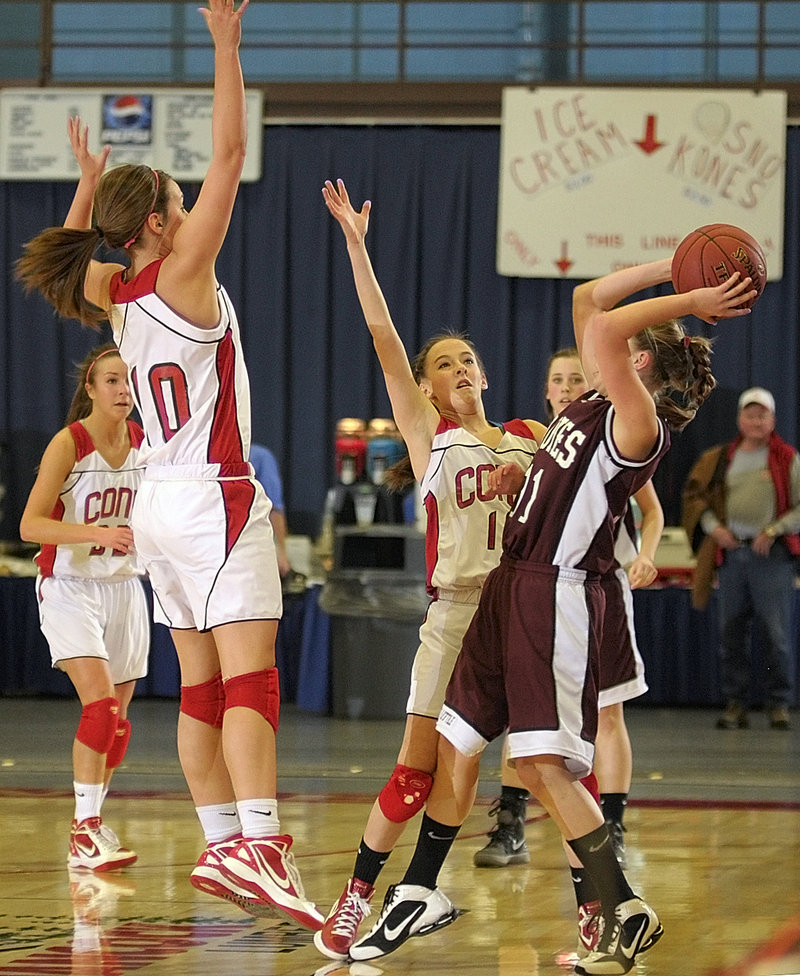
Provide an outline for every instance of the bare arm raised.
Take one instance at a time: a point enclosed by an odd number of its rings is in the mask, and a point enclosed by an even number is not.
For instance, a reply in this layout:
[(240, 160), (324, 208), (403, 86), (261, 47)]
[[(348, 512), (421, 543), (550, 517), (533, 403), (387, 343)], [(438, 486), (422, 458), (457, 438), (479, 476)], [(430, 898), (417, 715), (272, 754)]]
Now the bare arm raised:
[(242, 16), (250, 0), (243, 0), (237, 10), (231, 0), (209, 0), (209, 6), (201, 11), (213, 39), (215, 52), (214, 97), (212, 117), (212, 159), (197, 200), (190, 213), (179, 222), (170, 241), (168, 235), (163, 243), (170, 248), (162, 266), (157, 289), (160, 296), (183, 316), (204, 327), (215, 327), (219, 318), (216, 294), (215, 261), (225, 239), (235, 201), (245, 157), (247, 128), (245, 94), (239, 54)]
[(331, 181), (326, 181), (322, 191), (326, 206), (339, 224), (345, 236), (358, 296), (382, 368), (396, 423), (407, 445), (415, 476), (420, 480), (427, 467), (432, 442), (439, 420), (439, 413), (421, 390), (413, 376), (407, 353), (392, 321), (385, 299), (375, 276), (365, 244), (371, 206), (369, 201), (365, 202), (360, 212), (356, 212), (350, 202), (344, 182), (338, 179), (336, 188)]
[(602, 278), (579, 285), (574, 291), (573, 316), (576, 337), (585, 372), (591, 385), (609, 396), (615, 405), (614, 436), (618, 449), (633, 460), (646, 458), (655, 443), (658, 426), (653, 396), (655, 388), (642, 382), (646, 366), (652, 368), (654, 351), (631, 351), (629, 341), (644, 331), (666, 321), (691, 313), (708, 322), (750, 314), (741, 304), (755, 297), (749, 277), (741, 280), (737, 271), (726, 283), (714, 288), (703, 288), (684, 293), (657, 297), (614, 307), (624, 296), (669, 278), (668, 261), (658, 261), (633, 268), (622, 269)]

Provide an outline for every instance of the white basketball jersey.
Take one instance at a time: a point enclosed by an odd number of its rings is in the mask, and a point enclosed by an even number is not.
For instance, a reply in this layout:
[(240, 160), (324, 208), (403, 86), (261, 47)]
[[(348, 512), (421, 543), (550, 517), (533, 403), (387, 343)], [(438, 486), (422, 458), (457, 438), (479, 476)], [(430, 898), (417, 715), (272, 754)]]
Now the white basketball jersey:
[(504, 463), (515, 462), (527, 470), (539, 445), (524, 421), (514, 420), (503, 424), (503, 435), (497, 447), (492, 449), (466, 430), (449, 420), (442, 418), (433, 440), (429, 464), (421, 483), (421, 492), (427, 515), (426, 559), (428, 590), (434, 595), (438, 588), (448, 589), (481, 587), (486, 576), (499, 562), (504, 523), (514, 501), (511, 496), (489, 497), (486, 478), (491, 470)]
[(181, 317), (154, 293), (162, 261), (152, 262), (130, 282), (123, 282), (121, 274), (113, 276), (109, 289), (113, 305), (110, 316), (116, 343), (129, 369), (130, 384), (143, 423), (146, 439), (145, 462), (150, 466), (193, 466), (196, 476), (233, 477), (249, 474), (250, 418), (249, 382), (242, 354), (238, 322), (229, 298), (222, 286), (217, 287), (220, 321), (214, 329), (201, 329)]
[[(143, 438), (143, 431), (135, 422), (128, 420), (131, 449), (121, 467), (113, 468), (95, 448), (89, 432), (79, 420), (68, 427), (75, 442), (77, 457), (76, 462), (60, 493), (50, 518), (67, 523), (109, 526), (129, 525), (130, 514), (143, 471), (139, 448)], [(35, 560), (42, 577), (87, 578), (102, 580), (126, 578), (142, 574), (135, 554), (126, 554), (88, 543), (43, 545)]]

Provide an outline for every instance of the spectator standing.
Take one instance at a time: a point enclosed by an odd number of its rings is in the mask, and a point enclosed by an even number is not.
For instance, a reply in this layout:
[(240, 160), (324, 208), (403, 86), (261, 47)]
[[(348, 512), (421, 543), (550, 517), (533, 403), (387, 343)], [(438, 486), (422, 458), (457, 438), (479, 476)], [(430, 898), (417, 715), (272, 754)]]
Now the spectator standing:
[(764, 631), (765, 703), (771, 728), (782, 730), (790, 729), (789, 704), (793, 688), (790, 637), (795, 578), (795, 558), (800, 552), (800, 458), (796, 450), (775, 433), (775, 402), (772, 393), (761, 387), (753, 387), (740, 394), (737, 416), (738, 436), (728, 444), (715, 446), (704, 452), (691, 469), (683, 492), (683, 524), (697, 559), (693, 582), (693, 605), (703, 610), (709, 601), (715, 570), (719, 585), (720, 664), (725, 707), (717, 722), (717, 729), (748, 728), (751, 681), (750, 640), (753, 620), (759, 620)]

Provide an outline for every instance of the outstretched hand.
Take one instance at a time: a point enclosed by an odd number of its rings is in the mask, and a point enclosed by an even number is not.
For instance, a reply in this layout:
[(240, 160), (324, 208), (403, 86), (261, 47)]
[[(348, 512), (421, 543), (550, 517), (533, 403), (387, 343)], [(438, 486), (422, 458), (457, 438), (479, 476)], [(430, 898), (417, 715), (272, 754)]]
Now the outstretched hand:
[(104, 145), (99, 154), (91, 154), (88, 149), (88, 125), (83, 125), (80, 116), (68, 118), (67, 129), (73, 153), (81, 171), (81, 176), (98, 181), (105, 168), (108, 157), (111, 151), (111, 145)]
[(244, 12), (249, 4), (249, 0), (242, 0), (239, 9), (235, 9), (234, 0), (208, 0), (208, 7), (198, 8), (205, 21), (216, 47), (222, 46), (227, 42), (237, 49), (241, 40), (241, 20)]
[(749, 277), (741, 278), (740, 272), (735, 271), (730, 278), (719, 286), (695, 289), (691, 292), (695, 305), (692, 312), (700, 319), (712, 324), (722, 318), (742, 316), (750, 313), (750, 308), (742, 308), (742, 304), (756, 298), (759, 292), (751, 286), (753, 280)]
[(322, 192), (327, 208), (340, 225), (344, 233), (348, 244), (360, 244), (365, 238), (368, 227), (371, 204), (369, 200), (365, 201), (360, 212), (356, 212), (352, 206), (343, 180), (338, 179), (336, 188), (329, 179), (325, 183)]

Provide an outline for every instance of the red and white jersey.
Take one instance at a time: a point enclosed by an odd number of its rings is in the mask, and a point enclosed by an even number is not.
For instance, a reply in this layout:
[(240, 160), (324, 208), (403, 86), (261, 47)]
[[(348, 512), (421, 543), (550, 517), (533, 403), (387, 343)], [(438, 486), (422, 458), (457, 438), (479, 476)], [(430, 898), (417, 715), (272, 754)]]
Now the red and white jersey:
[[(128, 525), (133, 504), (143, 473), (139, 449), (143, 439), (143, 431), (135, 422), (128, 420), (131, 449), (120, 468), (113, 468), (95, 448), (91, 436), (80, 420), (67, 427), (75, 442), (77, 456), (75, 464), (60, 493), (50, 518), (67, 523), (112, 526)], [(43, 545), (35, 560), (42, 577), (83, 578), (102, 580), (126, 578), (142, 574), (135, 554), (127, 554), (88, 543)]]
[(618, 521), (623, 517), (631, 496), (650, 479), (670, 444), (669, 430), (661, 419), (656, 442), (648, 458), (636, 462), (621, 456), (612, 440), (614, 409), (612, 401), (592, 390), (572, 403), (550, 424), (527, 475), (513, 511), (507, 520), (503, 543), (504, 552), (513, 559), (577, 569), (595, 573), (607, 573), (614, 569)]
[(180, 466), (193, 469), (187, 477), (233, 477), (250, 475), (249, 454), (251, 431), (249, 382), (242, 352), (237, 317), (226, 291), (217, 285), (220, 322), (214, 329), (201, 329), (180, 316), (158, 297), (155, 291), (161, 260), (151, 263), (130, 282), (123, 282), (121, 273), (114, 276), (109, 286), (113, 305), (110, 315), (115, 340), (128, 367), (130, 383), (146, 435), (145, 460), (149, 468), (159, 466)]
[(488, 497), (486, 478), (491, 470), (502, 464), (516, 461), (525, 471), (530, 465), (539, 443), (523, 420), (512, 420), (502, 425), (503, 435), (497, 447), (491, 448), (462, 427), (442, 417), (433, 440), (429, 464), (421, 483), (421, 492), (427, 515), (426, 557), (428, 590), (434, 596), (437, 589), (480, 588), (487, 574), (499, 563), (504, 523), (513, 503), (513, 496)]

